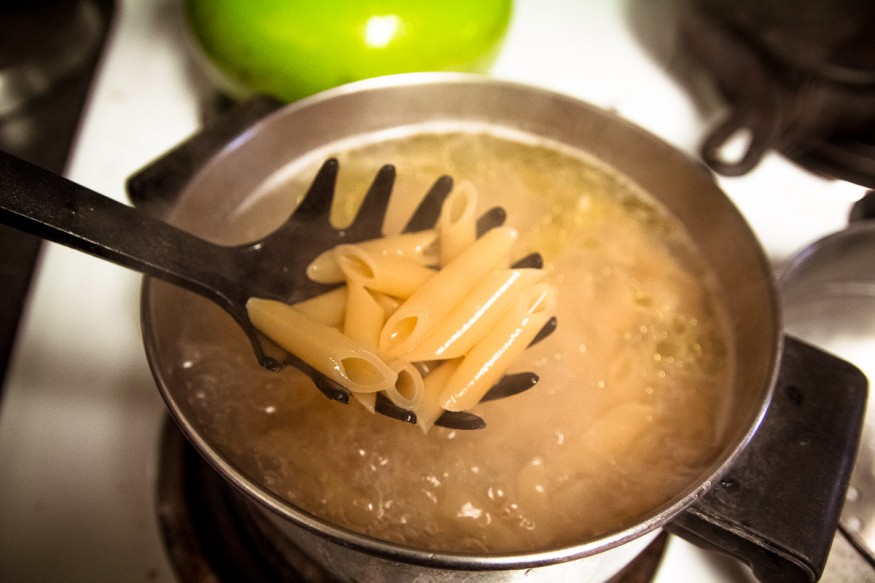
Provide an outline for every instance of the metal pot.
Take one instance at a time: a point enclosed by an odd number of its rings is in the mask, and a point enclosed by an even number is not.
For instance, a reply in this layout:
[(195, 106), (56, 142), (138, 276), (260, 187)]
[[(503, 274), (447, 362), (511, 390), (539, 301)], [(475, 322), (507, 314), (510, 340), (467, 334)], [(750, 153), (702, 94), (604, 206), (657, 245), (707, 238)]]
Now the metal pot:
[[(691, 485), (635, 525), (565, 548), (507, 555), (465, 555), (410, 548), (366, 537), (329, 524), (291, 505), (242, 473), (199, 431), (163, 352), (172, 327), (155, 311), (155, 282), (145, 281), (142, 307), (144, 339), (151, 367), (170, 412), (190, 441), (224, 478), (257, 503), (252, 508), (338, 577), (360, 581), (455, 580), (463, 575), (474, 581), (573, 578), (576, 582), (608, 579), (645, 547), (664, 526), (702, 544), (722, 546), (752, 564), (758, 576), (780, 571), (802, 581), (817, 578), (826, 560), (856, 450), (865, 400), (865, 381), (853, 367), (783, 335), (778, 301), (768, 261), (749, 227), (704, 167), (655, 137), (616, 116), (573, 99), (534, 88), (467, 75), (416, 74), (359, 82), (281, 108), (269, 101), (255, 101), (234, 113), (226, 124), (210, 129), (134, 178), (128, 185), (136, 202), (147, 189), (165, 195), (185, 183), (170, 221), (196, 230), (200, 213), (225, 213), (261, 187), (281, 169), (310, 153), (347, 138), (387, 131), (416, 133), (416, 127), (430, 122), (481, 123), (515, 129), (547, 138), (601, 160), (650, 193), (684, 224), (725, 289), (736, 347), (738, 378), (730, 433), (716, 461)], [(179, 167), (179, 159), (210, 158), (192, 175)]]

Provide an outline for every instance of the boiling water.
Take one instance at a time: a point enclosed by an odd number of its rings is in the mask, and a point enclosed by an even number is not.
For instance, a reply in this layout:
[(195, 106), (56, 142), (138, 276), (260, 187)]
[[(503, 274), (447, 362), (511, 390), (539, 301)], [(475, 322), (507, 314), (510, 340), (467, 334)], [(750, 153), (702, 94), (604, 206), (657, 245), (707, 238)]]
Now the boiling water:
[[(389, 224), (396, 228), (437, 176), (444, 173), (472, 181), (479, 191), (481, 210), (500, 204), (521, 233), (517, 256), (540, 250), (559, 289), (558, 329), (549, 339), (530, 349), (513, 369), (535, 371), (541, 378), (535, 389), (506, 400), (481, 404), (474, 410), (488, 422), (485, 431), (467, 432), (435, 428), (426, 435), (419, 428), (370, 414), (357, 404), (343, 405), (326, 399), (294, 369), (275, 374), (258, 369), (247, 342), (228, 318), (208, 302), (162, 285), (156, 312), (164, 317), (159, 338), (180, 399), (194, 423), (227, 459), (255, 481), (316, 516), (374, 537), (435, 550), (498, 552), (538, 550), (576, 543), (630, 526), (692, 485), (718, 454), (733, 381), (732, 350), (718, 291), (680, 226), (633, 185), (576, 155), (520, 140), (462, 134), (427, 134), (412, 139), (390, 140), (341, 153), (340, 193), (362, 194), (379, 166), (390, 160), (399, 173)], [(290, 211), (319, 164), (315, 160), (270, 180), (254, 200), (226, 223), (209, 226), (215, 238), (241, 242), (276, 226)], [(354, 201), (340, 207), (338, 221), (356, 205)]]

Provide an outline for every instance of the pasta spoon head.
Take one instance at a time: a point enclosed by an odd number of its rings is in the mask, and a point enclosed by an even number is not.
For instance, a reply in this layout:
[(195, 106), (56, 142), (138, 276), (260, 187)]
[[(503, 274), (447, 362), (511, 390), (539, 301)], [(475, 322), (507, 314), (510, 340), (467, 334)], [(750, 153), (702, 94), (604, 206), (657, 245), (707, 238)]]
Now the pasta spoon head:
[[(311, 262), (323, 252), (342, 244), (350, 244), (378, 237), (383, 233), (383, 223), (395, 181), (395, 168), (390, 165), (383, 166), (375, 176), (351, 224), (343, 229), (334, 228), (330, 218), (339, 166), (335, 159), (329, 159), (321, 167), (297, 209), (283, 225), (264, 239), (245, 245), (240, 252), (252, 255), (244, 260), (260, 279), (259, 287), (270, 291), (270, 296), (294, 304), (331, 290), (332, 286), (320, 283), (303, 276)], [(284, 364), (294, 366), (309, 376), (320, 391), (329, 398), (345, 403), (350, 400), (350, 391), (291, 353), (287, 355), (282, 364), (266, 356), (261, 344), (262, 337), (247, 318), (244, 322), (260, 362), (268, 368), (278, 369)], [(450, 176), (441, 176), (429, 189), (404, 227), (403, 232), (413, 232), (432, 228), (438, 220), (443, 204), (454, 184)], [(539, 379), (534, 373), (524, 372), (503, 377), (484, 397), (485, 401), (508, 397), (533, 387)], [(483, 428), (486, 424), (479, 416), (466, 412), (446, 412), (435, 424), (446, 427), (466, 430)], [(381, 393), (375, 401), (376, 413), (412, 423), (416, 422), (415, 414), (394, 404)], [(496, 206), (480, 216), (477, 222), (478, 235), (503, 224), (506, 216), (504, 209)], [(514, 267), (541, 267), (541, 257), (534, 253), (519, 260)], [(544, 327), (534, 343), (548, 336), (557, 325), (554, 318)]]

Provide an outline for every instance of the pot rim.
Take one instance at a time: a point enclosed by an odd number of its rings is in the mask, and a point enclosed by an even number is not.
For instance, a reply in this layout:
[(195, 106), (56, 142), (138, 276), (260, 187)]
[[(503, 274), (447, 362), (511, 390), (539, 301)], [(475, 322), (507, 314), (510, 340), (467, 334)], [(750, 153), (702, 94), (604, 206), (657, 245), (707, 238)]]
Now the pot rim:
[[(531, 568), (585, 558), (622, 545), (659, 529), (697, 501), (732, 465), (751, 440), (766, 414), (776, 383), (784, 340), (780, 307), (774, 276), (764, 284), (775, 321), (772, 334), (766, 388), (748, 429), (732, 448), (703, 472), (704, 479), (699, 479), (634, 525), (595, 537), (582, 543), (538, 551), (488, 554), (473, 554), (432, 551), (384, 541), (337, 526), (292, 505), (248, 478), (204, 438), (187, 418), (161, 373), (151, 311), (151, 278), (147, 276), (143, 281), (141, 300), (142, 333), (149, 366), (161, 394), (175, 421), (184, 434), (211, 466), (241, 491), (264, 508), (300, 527), (343, 546), (392, 560), (438, 568), (468, 570), (494, 570)], [(701, 164), (665, 141), (627, 120), (576, 98), (546, 89), (478, 74), (462, 73), (407, 73), (363, 80), (327, 90), (284, 106), (269, 114), (235, 137), (195, 174), (209, 173), (211, 168), (269, 125), (278, 117), (305, 110), (319, 104), (353, 94), (415, 86), (461, 85), (467, 88), (491, 88), (509, 91), (519, 91), (546, 99), (572, 103), (574, 107), (590, 108), (610, 117), (612, 123), (624, 125), (665, 152), (682, 159), (691, 172), (699, 170), (713, 183), (713, 190), (723, 197), (758, 250), (756, 260), (763, 272), (771, 276), (772, 270), (764, 252), (747, 222), (717, 185), (712, 174)]]

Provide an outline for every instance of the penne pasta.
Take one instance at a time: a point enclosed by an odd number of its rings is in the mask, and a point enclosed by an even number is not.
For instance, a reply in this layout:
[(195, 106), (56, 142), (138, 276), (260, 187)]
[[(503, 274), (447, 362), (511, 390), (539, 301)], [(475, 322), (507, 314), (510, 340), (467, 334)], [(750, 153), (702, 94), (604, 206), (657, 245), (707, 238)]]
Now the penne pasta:
[(378, 293), (373, 295), (374, 299), (381, 305), (387, 317), (394, 313), (401, 304), (401, 299), (383, 294)]
[(462, 181), (445, 200), (437, 223), (439, 236), (441, 265), (446, 265), (463, 251), (472, 245), (477, 237), (476, 215), (477, 193), (471, 181)]
[(537, 269), (509, 269), (492, 272), (474, 288), (456, 307), (433, 332), (426, 337), (409, 352), (403, 355), (404, 360), (421, 361), (458, 358), (467, 353), (513, 305), (524, 291), (545, 277), (543, 270)]
[(312, 317), (325, 325), (335, 327), (340, 327), (343, 323), (346, 314), (347, 294), (347, 289), (344, 285), (335, 289), (292, 305), (297, 309)]
[(376, 392), (363, 393), (359, 392), (351, 392), (352, 396), (368, 411), (373, 414), (376, 412)]
[[(368, 349), (376, 350), (380, 331), (385, 319), (385, 311), (375, 297), (359, 283), (351, 281), (346, 285), (348, 300), (346, 306), (343, 332), (353, 340), (359, 342)], [(374, 414), (376, 410), (376, 392), (363, 393), (353, 391), (352, 395), (365, 409)]]
[(391, 388), (397, 380), (397, 374), (371, 350), (354, 341), (338, 330), (321, 323), (292, 306), (279, 301), (256, 298), (251, 298), (246, 305), (248, 315), (254, 326), (280, 346), (331, 379), (353, 392), (375, 392)]
[(447, 382), (459, 366), (461, 360), (444, 361), (424, 378), (423, 397), (416, 411), (417, 421), (416, 423), (426, 434), (444, 412), (439, 400), (442, 391)]
[(335, 249), (339, 266), (348, 280), (357, 282), (372, 291), (406, 299), (435, 275), (436, 271), (408, 260), (402, 257), (381, 255), (367, 251), (356, 245), (339, 245)]
[(502, 377), (512, 362), (523, 352), (545, 323), (554, 315), (556, 308), (555, 288), (544, 282), (534, 285), (522, 294), (515, 305), (464, 358), (440, 394), (439, 401), (442, 408), (451, 411), (461, 411), (469, 409), (476, 405), (487, 391)]
[(391, 255), (403, 257), (418, 264), (427, 266), (432, 265), (437, 265), (439, 261), (437, 245), (438, 241), (438, 233), (434, 228), (420, 231), (393, 235), (361, 242), (357, 244), (369, 252), (385, 255)]
[(316, 282), (327, 284), (340, 283), (344, 281), (345, 277), (337, 261), (335, 250), (333, 247), (321, 253), (306, 267), (306, 274), (309, 279)]
[(381, 353), (392, 359), (407, 352), (428, 334), (432, 332), (473, 288), (493, 270), (508, 268), (511, 247), (519, 235), (515, 229), (503, 226), (492, 229), (437, 273), (411, 295), (388, 319), (381, 333), (379, 347)]
[[(459, 411), (473, 407), (499, 378), (555, 311), (555, 299), (542, 268), (508, 268), (517, 230), (506, 226), (495, 227), (477, 238), (476, 213), (477, 194), (471, 183), (464, 183), (445, 201), (435, 229), (337, 246), (311, 262), (307, 273), (317, 281), (347, 282), (344, 286), (291, 306), (276, 301), (253, 298), (246, 305), (252, 323), (272, 341), (347, 389), (360, 404), (373, 414), (377, 408), (377, 393), (383, 391), (392, 404), (416, 413), (419, 427), (426, 433), (446, 410)], [(435, 363), (437, 367), (425, 376), (421, 362)]]
[[(423, 266), (437, 265), (439, 261), (437, 245), (438, 234), (435, 228), (416, 232), (400, 234), (354, 243), (359, 247), (369, 252), (381, 255), (402, 257)], [(346, 277), (339, 266), (335, 247), (320, 254), (307, 266), (307, 274), (310, 279), (322, 283), (341, 283)]]
[(369, 350), (376, 350), (378, 345), (380, 332), (385, 321), (385, 312), (382, 307), (365, 287), (356, 281), (350, 281), (347, 286), (347, 299), (343, 330), (344, 334), (354, 341), (359, 343)]
[(385, 391), (386, 396), (391, 400), (393, 404), (404, 409), (415, 411), (419, 408), (423, 397), (424, 389), (424, 383), (422, 375), (415, 365), (409, 362), (400, 360), (393, 360), (388, 363), (389, 367), (398, 375), (398, 379), (395, 385)]

